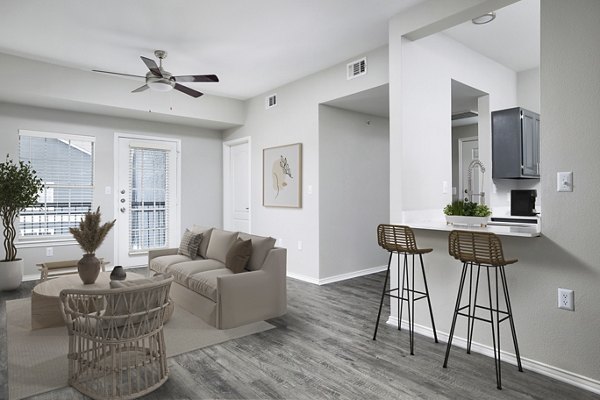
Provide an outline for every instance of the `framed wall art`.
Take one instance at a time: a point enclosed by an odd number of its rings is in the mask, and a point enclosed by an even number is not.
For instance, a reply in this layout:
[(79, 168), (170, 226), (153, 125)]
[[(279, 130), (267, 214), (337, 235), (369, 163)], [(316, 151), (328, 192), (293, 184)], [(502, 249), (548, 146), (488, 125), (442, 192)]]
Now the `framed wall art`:
[(263, 206), (270, 207), (278, 207), (301, 208), (302, 194), (302, 143), (287, 145), (263, 149)]

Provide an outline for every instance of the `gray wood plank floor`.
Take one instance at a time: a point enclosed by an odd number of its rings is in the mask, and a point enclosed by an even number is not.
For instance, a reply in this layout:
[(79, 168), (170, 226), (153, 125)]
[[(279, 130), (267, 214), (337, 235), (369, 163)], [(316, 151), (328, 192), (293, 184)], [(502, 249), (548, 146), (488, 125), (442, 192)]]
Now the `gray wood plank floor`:
[[(377, 341), (371, 341), (384, 274), (380, 273), (320, 287), (288, 278), (288, 314), (270, 321), (277, 329), (220, 344), (169, 359), (170, 378), (161, 388), (145, 398), (152, 399), (461, 399), (600, 399), (597, 395), (532, 372), (519, 373), (513, 365), (503, 364), (503, 390), (496, 390), (493, 359), (477, 354), (468, 355), (460, 348), (452, 353), (450, 369), (442, 369), (445, 343), (434, 344), (432, 339), (415, 334), (415, 356), (409, 356), (408, 333), (381, 323)], [(6, 321), (5, 300), (29, 296), (35, 282), (25, 282), (18, 291), (0, 294), (0, 398), (7, 398)], [(46, 400), (85, 399), (82, 395), (69, 387), (33, 397)]]

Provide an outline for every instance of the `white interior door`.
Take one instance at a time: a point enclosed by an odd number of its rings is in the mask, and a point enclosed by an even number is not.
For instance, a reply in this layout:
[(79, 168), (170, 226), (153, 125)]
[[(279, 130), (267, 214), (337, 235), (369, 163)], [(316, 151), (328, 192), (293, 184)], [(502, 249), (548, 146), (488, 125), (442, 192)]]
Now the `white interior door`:
[[(478, 140), (476, 136), (472, 138), (460, 139), (459, 144), (459, 158), (460, 156), (459, 166), (460, 170), (459, 195), (458, 200), (464, 200), (467, 196), (466, 191), (468, 187), (468, 167), (472, 161), (479, 158)], [(474, 168), (472, 172), (472, 187), (473, 193), (480, 193), (480, 173), (479, 168)], [(474, 202), (479, 202), (479, 197), (476, 196), (472, 198)]]
[(237, 143), (225, 144), (224, 151), (227, 155), (224, 159), (225, 166), (224, 170), (227, 175), (223, 178), (226, 186), (224, 191), (225, 201), (224, 223), (225, 229), (236, 231), (250, 232), (250, 168), (249, 141), (244, 141)]
[(179, 219), (177, 195), (177, 142), (157, 140), (144, 140), (118, 137), (118, 170), (116, 187), (117, 193), (117, 245), (115, 265), (130, 266), (147, 265), (147, 250), (154, 249), (176, 247), (179, 234)]

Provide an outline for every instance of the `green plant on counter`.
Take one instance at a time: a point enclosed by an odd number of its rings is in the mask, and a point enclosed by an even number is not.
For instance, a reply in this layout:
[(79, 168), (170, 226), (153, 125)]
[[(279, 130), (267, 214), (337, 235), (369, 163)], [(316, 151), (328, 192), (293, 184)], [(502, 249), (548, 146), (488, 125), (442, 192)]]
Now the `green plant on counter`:
[(488, 206), (484, 204), (480, 204), (468, 201), (457, 200), (446, 206), (443, 211), (445, 215), (456, 216), (465, 216), (486, 217), (490, 216), (492, 213)]

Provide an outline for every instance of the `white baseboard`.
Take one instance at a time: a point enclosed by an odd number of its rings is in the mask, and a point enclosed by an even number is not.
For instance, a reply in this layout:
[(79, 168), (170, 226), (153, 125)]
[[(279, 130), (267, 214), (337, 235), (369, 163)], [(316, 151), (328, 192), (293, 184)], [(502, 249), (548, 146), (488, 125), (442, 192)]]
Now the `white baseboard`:
[(287, 276), (291, 278), (296, 279), (313, 284), (323, 285), (345, 280), (350, 279), (383, 271), (387, 270), (387, 265), (379, 266), (343, 274), (333, 276), (322, 279), (319, 279), (299, 274), (287, 272)]
[(382, 265), (384, 266), (379, 266), (365, 269), (343, 274), (333, 276), (322, 279), (319, 279), (319, 285), (323, 285), (336, 282), (345, 280), (376, 273), (387, 270), (387, 265)]
[(287, 277), (288, 277), (299, 280), (309, 283), (314, 284), (319, 284), (319, 280), (316, 278), (310, 277), (305, 275), (293, 273), (288, 271), (287, 273)]
[(23, 275), (23, 277), (22, 281), (32, 281), (39, 280), (40, 278), (40, 273), (36, 273), (38, 274), (31, 274)]
[[(600, 395), (600, 381), (596, 380), (553, 366), (531, 359), (525, 358), (521, 356), (521, 361), (523, 368), (555, 379), (560, 381), (589, 391)], [(471, 351), (493, 358), (494, 354), (493, 348), (473, 341), (471, 345)], [(414, 327), (416, 333), (433, 338), (433, 331), (431, 327), (415, 324)], [(501, 351), (501, 360), (516, 366), (517, 364), (516, 356), (512, 353)], [(457, 346), (466, 349), (467, 345), (467, 339), (454, 335), (452, 343)], [(449, 335), (449, 333), (437, 331), (438, 341), (447, 343)], [(390, 316), (386, 322), (387, 324), (398, 327), (398, 318)], [(402, 329), (408, 329), (408, 322), (402, 319)]]

